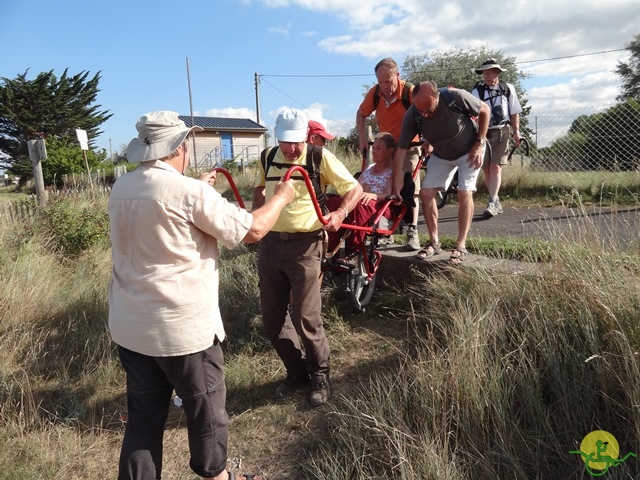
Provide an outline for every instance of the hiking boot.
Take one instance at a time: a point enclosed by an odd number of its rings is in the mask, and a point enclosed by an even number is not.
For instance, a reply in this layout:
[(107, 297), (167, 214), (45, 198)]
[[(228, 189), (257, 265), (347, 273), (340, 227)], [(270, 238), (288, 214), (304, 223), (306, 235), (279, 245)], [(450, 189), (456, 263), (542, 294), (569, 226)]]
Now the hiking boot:
[(490, 200), (487, 205), (487, 206), (483, 212), (485, 217), (490, 218), (495, 216), (503, 212), (503, 210), (499, 200)]
[(409, 225), (407, 228), (407, 241), (405, 249), (411, 251), (415, 251), (420, 250), (420, 244), (419, 237), (416, 225)]
[(394, 237), (391, 235), (382, 235), (378, 240), (378, 247), (381, 248), (386, 248), (394, 244)]
[(313, 376), (310, 397), (310, 402), (311, 406), (316, 407), (325, 404), (331, 396), (331, 390), (329, 374), (319, 374), (317, 373)]
[(298, 388), (308, 384), (310, 380), (309, 375), (305, 373), (306, 374), (300, 375), (296, 375), (288, 374), (285, 379), (278, 384), (275, 390), (275, 397), (280, 398), (284, 398)]

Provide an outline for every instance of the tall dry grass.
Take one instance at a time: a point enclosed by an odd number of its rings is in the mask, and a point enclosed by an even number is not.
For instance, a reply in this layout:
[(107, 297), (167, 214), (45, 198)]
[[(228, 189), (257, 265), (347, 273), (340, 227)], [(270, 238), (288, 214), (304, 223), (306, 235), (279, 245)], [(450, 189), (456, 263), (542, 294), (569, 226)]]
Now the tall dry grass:
[[(620, 456), (640, 451), (639, 370), (640, 328), (638, 324), (640, 285), (640, 262), (637, 254), (611, 247), (619, 244), (614, 237), (593, 244), (594, 231), (603, 231), (588, 222), (568, 234), (551, 225), (556, 254), (537, 275), (513, 275), (480, 268), (455, 270), (444, 275), (423, 277), (411, 288), (413, 303), (407, 314), (412, 320), (413, 332), (399, 369), (377, 372), (363, 379), (357, 394), (338, 401), (329, 428), (336, 433), (308, 468), (308, 478), (327, 479), (341, 478), (466, 479), (563, 479), (590, 478), (581, 459), (569, 451), (579, 450), (582, 439), (592, 430), (610, 431), (620, 443)], [(638, 478), (640, 468), (633, 458), (611, 469), (611, 478)], [(612, 230), (604, 235), (628, 234)]]
[[(229, 411), (231, 418), (230, 464), (236, 470), (265, 471), (270, 479), (543, 479), (590, 478), (580, 459), (571, 453), (590, 430), (603, 429), (615, 434), (622, 452), (640, 453), (638, 403), (640, 396), (637, 359), (640, 340), (638, 328), (639, 268), (637, 242), (628, 241), (628, 226), (614, 221), (603, 231), (588, 218), (571, 231), (550, 231), (551, 242), (519, 250), (531, 260), (546, 259), (539, 274), (513, 275), (480, 268), (465, 268), (418, 278), (408, 290), (379, 289), (366, 317), (352, 317), (339, 286), (325, 288), (324, 319), (331, 343), (336, 394), (327, 408), (310, 409), (303, 394), (281, 403), (272, 398), (272, 388), (284, 373), (281, 363), (261, 334), (255, 251), (242, 248), (222, 251), (220, 299), (229, 339), (225, 345)], [(0, 479), (114, 477), (126, 412), (124, 377), (107, 330), (107, 289), (110, 276), (110, 251), (101, 239), (106, 197), (76, 197), (31, 222), (0, 225), (0, 448)], [(189, 472), (184, 420), (179, 409), (172, 410), (166, 434), (165, 480), (196, 478)], [(609, 478), (636, 478), (640, 473), (637, 462), (631, 459), (609, 471)]]
[[(110, 275), (110, 253), (104, 242), (96, 241), (91, 248), (71, 254), (66, 250), (71, 232), (63, 240), (56, 232), (42, 227), (55, 216), (60, 228), (67, 221), (73, 223), (80, 217), (91, 218), (91, 211), (105, 212), (105, 195), (101, 198), (77, 197), (63, 200), (62, 204), (51, 204), (49, 212), (18, 223), (1, 223), (0, 228), (0, 307), (0, 411), (0, 441), (4, 446), (0, 451), (0, 478), (87, 478), (97, 462), (102, 469), (105, 465), (95, 459), (113, 457), (102, 445), (111, 444), (111, 427), (120, 423), (120, 417), (116, 412), (116, 405), (121, 411), (123, 381), (107, 331), (107, 304), (106, 293)], [(95, 456), (96, 448), (102, 451), (102, 457)], [(76, 232), (84, 228), (76, 222)], [(74, 475), (67, 474), (69, 468), (74, 470)]]

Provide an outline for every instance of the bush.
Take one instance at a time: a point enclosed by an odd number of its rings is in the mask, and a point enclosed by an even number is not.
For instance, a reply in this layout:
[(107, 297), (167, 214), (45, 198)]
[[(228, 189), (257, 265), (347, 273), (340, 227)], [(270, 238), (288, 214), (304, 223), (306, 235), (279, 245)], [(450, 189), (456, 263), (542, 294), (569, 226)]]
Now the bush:
[(49, 204), (37, 212), (34, 224), (34, 231), (48, 238), (47, 245), (57, 253), (67, 256), (76, 256), (95, 245), (108, 245), (109, 239), (109, 223), (106, 208), (107, 196), (102, 194), (94, 195), (87, 193), (79, 195), (61, 195), (50, 197)]

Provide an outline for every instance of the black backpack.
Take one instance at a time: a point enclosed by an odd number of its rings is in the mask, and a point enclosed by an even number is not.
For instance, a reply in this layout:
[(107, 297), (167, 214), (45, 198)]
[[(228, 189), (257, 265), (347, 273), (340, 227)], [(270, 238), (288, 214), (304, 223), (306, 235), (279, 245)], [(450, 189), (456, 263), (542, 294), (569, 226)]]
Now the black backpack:
[[(320, 165), (323, 154), (323, 147), (309, 144), (307, 144), (306, 160), (306, 164), (305, 168), (308, 174), (315, 191), (316, 198), (324, 214), (329, 213), (326, 204), (327, 195), (322, 189), (320, 183)], [(270, 149), (266, 149), (261, 152), (261, 164), (265, 174), (265, 181), (279, 181), (281, 177), (268, 177), (268, 170), (272, 164), (279, 168), (288, 168), (293, 165), (286, 163), (273, 162), (278, 149), (278, 145)], [(295, 180), (303, 180), (302, 175), (293, 175), (291, 178)]]
[[(498, 87), (498, 94), (494, 96), (505, 96), (508, 100), (511, 92), (506, 83), (502, 81), (499, 81)], [(483, 102), (485, 99), (485, 93), (488, 88), (484, 82), (479, 81), (475, 84), (474, 88), (478, 91), (479, 97)]]
[[(408, 110), (411, 105), (411, 102), (409, 98), (410, 91), (413, 84), (409, 83), (410, 82), (405, 82), (402, 92), (401, 96), (401, 100), (405, 110)], [(374, 110), (376, 110), (380, 100), (380, 87), (377, 83), (376, 87), (373, 100)]]
[[(485, 94), (489, 87), (483, 82), (477, 82), (474, 88), (478, 91), (479, 98), (483, 101), (489, 100), (492, 108), (489, 128), (496, 128), (510, 123), (509, 114), (508, 101), (510, 94), (510, 90), (505, 82), (500, 81), (497, 90), (490, 89), (490, 98), (485, 99)], [(500, 104), (494, 105), (494, 99), (504, 97), (507, 99), (507, 103), (500, 101)]]

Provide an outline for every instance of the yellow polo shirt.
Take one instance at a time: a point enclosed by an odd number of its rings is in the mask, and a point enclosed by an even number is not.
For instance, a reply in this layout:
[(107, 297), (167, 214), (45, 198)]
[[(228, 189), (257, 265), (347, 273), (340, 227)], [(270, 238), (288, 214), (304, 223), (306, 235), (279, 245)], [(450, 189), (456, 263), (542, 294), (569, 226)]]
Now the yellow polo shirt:
[[(304, 180), (294, 180), (294, 187), (295, 193), (294, 200), (283, 209), (272, 230), (278, 232), (292, 233), (297, 232), (308, 232), (320, 229), (322, 225), (313, 206), (312, 196), (315, 196), (315, 192), (307, 190)], [(322, 190), (325, 191), (327, 185), (331, 185), (339, 195), (343, 196), (349, 191), (357, 186), (357, 181), (351, 174), (341, 161), (336, 158), (331, 152), (323, 148), (323, 153), (320, 165), (320, 182)], [(292, 162), (286, 160), (279, 148), (268, 171), (268, 176), (281, 178), (291, 166), (296, 165), (306, 166), (306, 144), (301, 155)], [(260, 163), (254, 187), (265, 187), (265, 200), (271, 199), (274, 192), (276, 181), (266, 181), (264, 171)], [(287, 164), (286, 168), (278, 167), (275, 163)], [(297, 172), (293, 175), (298, 176), (302, 175)], [(268, 157), (269, 149), (266, 153)]]

